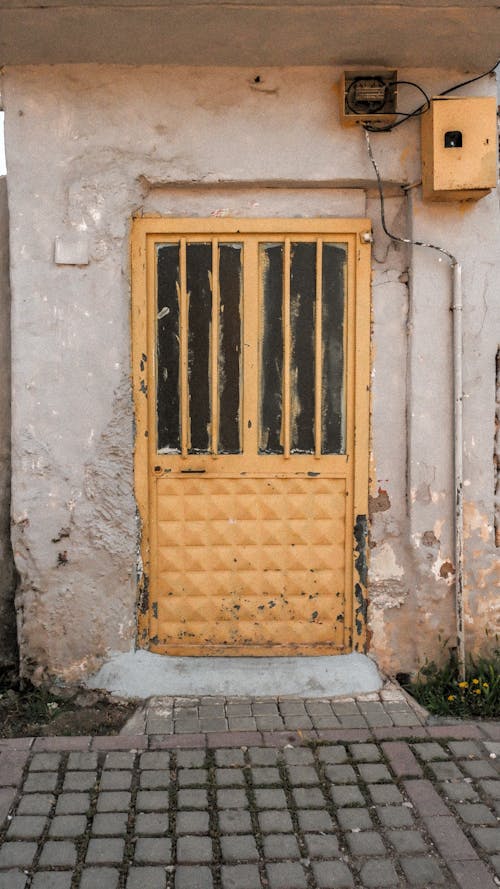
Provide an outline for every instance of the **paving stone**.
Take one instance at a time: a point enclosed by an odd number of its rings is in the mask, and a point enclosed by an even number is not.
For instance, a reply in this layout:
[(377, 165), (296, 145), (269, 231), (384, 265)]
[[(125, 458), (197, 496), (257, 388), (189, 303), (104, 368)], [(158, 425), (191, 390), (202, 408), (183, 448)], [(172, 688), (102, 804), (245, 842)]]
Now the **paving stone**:
[[(243, 751), (234, 748), (216, 751), (216, 763), (218, 767), (239, 767), (244, 765), (245, 761)], [(274, 751), (270, 751), (268, 752), (274, 753)]]
[(51, 867), (55, 866), (64, 867), (74, 867), (76, 860), (76, 852), (75, 843), (68, 841), (62, 841), (50, 840), (45, 842), (39, 861), (39, 867)]
[[(106, 791), (99, 793), (97, 801), (97, 812), (129, 811), (131, 796), (130, 792), (120, 791)], [(138, 808), (145, 809), (145, 802), (138, 802)], [(140, 791), (137, 798), (141, 797), (141, 793), (146, 793)]]
[[(473, 741), (450, 741), (447, 745), (453, 755), (460, 759), (471, 758), (469, 757), (479, 758), (483, 755), (478, 744)], [(485, 744), (487, 748), (487, 741)]]
[(413, 817), (409, 809), (404, 806), (388, 805), (390, 806), (381, 806), (377, 807), (377, 814), (383, 826), (393, 828), (400, 828), (411, 827), (414, 823)]
[(337, 857), (340, 855), (337, 837), (330, 835), (319, 835), (311, 833), (306, 835), (306, 844), (310, 858), (324, 858), (329, 859)]
[(271, 834), (265, 836), (263, 839), (265, 859), (289, 859), (296, 860), (300, 858), (301, 854), (294, 834)]
[(386, 766), (381, 763), (366, 763), (368, 764), (361, 763), (358, 767), (362, 780), (368, 783), (387, 782), (392, 781), (392, 778)]
[(92, 790), (96, 782), (97, 775), (96, 772), (80, 771), (75, 771), (69, 772), (67, 771), (65, 775), (63, 786), (63, 791), (88, 791)]
[(423, 779), (419, 780), (404, 781), (404, 786), (407, 793), (420, 815), (449, 815), (449, 810), (435, 789), (429, 781)]
[(454, 762), (450, 761), (442, 761), (429, 764), (429, 768), (437, 780), (444, 781), (450, 780), (455, 781), (463, 780), (463, 774)]
[[(164, 790), (155, 791), (151, 790), (139, 790), (137, 796), (137, 810), (146, 812), (167, 810), (169, 806), (169, 794)], [(180, 791), (178, 797), (179, 807), (185, 807), (191, 804), (186, 802), (185, 798), (182, 794), (201, 794), (201, 803), (199, 803), (198, 808), (203, 808), (206, 804), (206, 791)]]
[(403, 854), (422, 853), (428, 852), (428, 848), (420, 832), (416, 830), (409, 830), (391, 830), (387, 831), (387, 837), (396, 850), (401, 855)]
[(341, 727), (340, 720), (332, 714), (331, 716), (312, 716), (313, 725), (314, 729), (332, 729)]
[(295, 786), (304, 786), (319, 785), (319, 778), (315, 769), (311, 766), (288, 766), (288, 772), (290, 783)]
[(178, 772), (178, 777), (179, 787), (190, 787), (204, 785), (207, 783), (208, 773), (206, 769), (202, 768), (181, 768)]
[(39, 872), (35, 875), (31, 884), (32, 889), (70, 889), (72, 880), (72, 872), (58, 872), (50, 871), (48, 872)]
[(472, 784), (468, 783), (464, 780), (460, 781), (451, 781), (441, 782), (440, 787), (443, 795), (454, 802), (473, 801), (479, 800), (479, 797)]
[(387, 887), (400, 885), (400, 879), (391, 861), (374, 859), (368, 861), (362, 866), (360, 876), (364, 889), (370, 889), (370, 887)]
[[(140, 768), (144, 770), (164, 770), (168, 771), (170, 767), (170, 755), (168, 752), (158, 751), (149, 751), (147, 752), (143, 752), (140, 756)], [(195, 753), (200, 753), (200, 751), (181, 751), (178, 756), (178, 762), (180, 757), (180, 753), (186, 754)], [(203, 751), (203, 761), (205, 756)]]
[(413, 748), (414, 752), (425, 762), (430, 762), (436, 760), (445, 760), (449, 758), (448, 754), (445, 749), (435, 742), (426, 742), (420, 743), (414, 743)]
[(428, 856), (424, 857), (413, 857), (401, 858), (400, 862), (409, 881), (412, 886), (425, 887), (429, 884), (441, 884), (445, 883), (445, 878), (443, 873), (436, 860)]
[(184, 750), (179, 750), (177, 754), (177, 764), (178, 768), (201, 768), (205, 766), (206, 757), (206, 753), (204, 749), (188, 749)]
[(153, 714), (147, 718), (146, 729), (148, 735), (155, 734), (171, 734), (174, 730), (174, 723), (173, 716), (158, 716)]
[(132, 772), (121, 770), (110, 770), (103, 773), (100, 780), (100, 790), (126, 790), (130, 789), (132, 778)]
[[(157, 812), (147, 813), (139, 812), (136, 817), (135, 828), (135, 834), (139, 836), (141, 835), (152, 836), (163, 836), (169, 831), (169, 818), (168, 813), (161, 813)], [(202, 813), (177, 813), (177, 821), (186, 815), (195, 814), (197, 815)], [(208, 819), (207, 815), (204, 816)]]
[(49, 835), (51, 838), (55, 837), (64, 838), (77, 837), (85, 833), (87, 825), (87, 819), (85, 815), (67, 815), (63, 816), (59, 815), (54, 817), (50, 825)]
[(58, 798), (55, 811), (56, 815), (77, 814), (86, 813), (90, 806), (90, 797), (88, 793), (62, 793)]
[(353, 876), (345, 863), (338, 861), (323, 861), (312, 863), (313, 872), (318, 889), (346, 889), (354, 886)]
[(18, 867), (27, 868), (31, 866), (37, 850), (37, 842), (12, 842), (6, 841), (0, 849), (0, 868), (11, 868)]
[(500, 780), (482, 780), (478, 782), (478, 784), (482, 791), (488, 796), (495, 800), (500, 800)]
[(309, 809), (307, 808), (318, 809), (323, 807), (327, 804), (320, 788), (307, 787), (305, 788), (293, 788), (293, 794), (296, 805), (299, 809)]
[[(287, 809), (287, 803), (284, 791), (280, 789), (260, 789), (258, 788), (254, 791), (257, 808), (262, 809)], [(300, 793), (304, 791), (297, 791), (294, 793)]]
[(329, 716), (333, 713), (331, 705), (328, 701), (323, 701), (315, 699), (311, 700), (306, 700), (305, 705), (306, 709), (310, 716)]
[(390, 804), (403, 804), (403, 797), (397, 788), (393, 785), (375, 784), (368, 784), (368, 790), (375, 804), (379, 804), (383, 805)]
[(91, 829), (92, 834), (98, 836), (121, 836), (125, 834), (127, 830), (128, 813), (124, 812), (116, 813), (99, 813), (94, 816)]
[(352, 715), (358, 715), (360, 711), (359, 710), (357, 705), (354, 701), (350, 702), (342, 702), (332, 701), (332, 709), (335, 714), (343, 716)]
[(365, 806), (365, 800), (357, 786), (347, 785), (345, 786), (331, 786), (331, 794), (334, 802), (338, 807), (351, 806)]
[[(163, 837), (159, 838), (143, 837), (139, 837), (136, 842), (134, 856), (134, 861), (138, 863), (161, 864), (165, 865), (169, 863), (171, 859), (172, 844), (170, 839)], [(199, 842), (203, 841), (199, 838), (197, 838)]]
[(353, 855), (358, 856), (371, 856), (386, 855), (386, 849), (379, 834), (374, 831), (363, 831), (359, 833), (349, 833), (346, 837), (348, 844)]
[(122, 862), (124, 848), (124, 840), (121, 838), (108, 838), (104, 839), (98, 838), (90, 838), (86, 856), (86, 863), (95, 864), (113, 864)]
[(242, 770), (238, 768), (216, 768), (216, 781), (218, 786), (245, 786), (245, 778)]
[(445, 859), (462, 860), (477, 858), (477, 854), (467, 839), (463, 832), (458, 826), (452, 817), (434, 816), (425, 816), (424, 820), (427, 830), (437, 847), (440, 853)]
[(145, 867), (133, 867), (130, 869), (126, 885), (126, 889), (165, 889), (165, 869), (162, 867)]
[(30, 772), (39, 771), (57, 771), (61, 761), (61, 754), (57, 753), (34, 753), (29, 769)]
[(341, 745), (334, 746), (318, 747), (318, 757), (320, 761), (330, 764), (339, 764), (347, 762), (348, 758), (347, 755), (347, 751), (345, 747)]
[(462, 804), (457, 804), (456, 809), (461, 818), (467, 823), (473, 825), (492, 824), (496, 824), (497, 820), (493, 814), (487, 806), (483, 804), (466, 803)]
[[(125, 770), (133, 768), (136, 754), (130, 751), (112, 751), (107, 754), (104, 763), (104, 770), (111, 769), (121, 769)], [(144, 756), (157, 755), (155, 754), (141, 754)]]
[(48, 771), (44, 772), (32, 772), (28, 774), (23, 786), (23, 793), (40, 793), (54, 791), (58, 781), (58, 772), (52, 771)]
[(303, 868), (300, 863), (290, 862), (279, 862), (267, 864), (268, 886), (272, 889), (306, 889), (307, 885), (307, 880)]
[(177, 860), (182, 863), (206, 863), (212, 861), (212, 842), (210, 837), (182, 835), (177, 839)]
[(0, 788), (0, 825), (8, 815), (12, 807), (16, 797), (17, 792), (17, 788), (13, 786), (9, 786)]
[(406, 727), (420, 726), (421, 722), (416, 713), (409, 708), (405, 711), (390, 711), (391, 718), (395, 726), (408, 726)]
[(285, 716), (284, 721), (285, 727), (292, 730), (305, 729), (313, 729), (313, 723), (311, 719), (304, 710), (304, 713), (299, 715), (289, 715)]
[(472, 829), (471, 833), (482, 848), (489, 853), (500, 853), (500, 828), (479, 827)]
[(244, 790), (237, 789), (235, 790), (227, 789), (217, 790), (217, 803), (219, 808), (224, 809), (231, 809), (248, 808), (248, 803)]
[(245, 704), (231, 703), (233, 704), (227, 704), (226, 708), (226, 712), (228, 717), (250, 717), (253, 715), (251, 703)]
[(225, 862), (242, 861), (258, 861), (259, 857), (255, 841), (253, 835), (239, 835), (235, 834), (230, 836), (221, 836), (220, 841), (221, 843), (222, 857)]
[(209, 867), (203, 866), (177, 866), (175, 876), (175, 889), (213, 889), (213, 878)]
[(24, 839), (37, 838), (41, 836), (45, 828), (47, 822), (47, 818), (43, 816), (18, 815), (13, 818), (8, 826), (7, 837), (9, 840), (14, 839)]
[(118, 889), (119, 871), (113, 868), (103, 867), (90, 868), (85, 868), (82, 873), (80, 889)]
[[(167, 789), (170, 785), (170, 773), (166, 770), (145, 770), (140, 773), (140, 785), (141, 789)], [(117, 772), (111, 774), (122, 774)]]
[(334, 826), (332, 819), (329, 813), (326, 809), (300, 809), (297, 814), (300, 826), (303, 832), (332, 831)]
[(346, 715), (348, 716), (339, 715), (339, 719), (342, 727), (345, 728), (367, 728), (367, 722), (363, 715), (359, 714), (357, 715)]
[(314, 764), (314, 756), (311, 750), (303, 748), (287, 748), (283, 751), (284, 759), (289, 766), (306, 766)]
[(263, 834), (277, 832), (287, 833), (293, 831), (293, 827), (291, 817), (288, 811), (282, 810), (270, 810), (258, 813), (258, 818), (261, 831)]
[(377, 762), (381, 759), (381, 752), (375, 744), (367, 743), (361, 743), (359, 744), (353, 744), (349, 745), (349, 750), (352, 757), (355, 761), (364, 763)]
[(482, 861), (449, 861), (448, 865), (461, 889), (478, 889), (479, 886), (482, 889), (497, 889), (497, 884), (491, 877)]
[(353, 767), (347, 764), (342, 765), (328, 765), (325, 770), (326, 776), (329, 781), (335, 784), (357, 784), (357, 777)]
[(460, 767), (465, 771), (467, 775), (476, 779), (485, 778), (496, 778), (498, 775), (497, 769), (489, 762), (484, 760), (462, 760), (460, 763)]
[(25, 889), (27, 883), (28, 877), (25, 873), (15, 870), (9, 870), (0, 874), (0, 889)]
[[(227, 809), (219, 812), (219, 822), (220, 832), (226, 834), (239, 834), (252, 832), (252, 823), (250, 814), (247, 810), (237, 809)], [(208, 815), (207, 817), (207, 833), (208, 831)], [(179, 818), (179, 815), (184, 813), (178, 813), (177, 822)]]
[(274, 767), (255, 767), (251, 769), (251, 775), (253, 783), (257, 786), (274, 785), (281, 785), (281, 777), (278, 769)]
[(490, 861), (498, 876), (499, 874), (500, 876), (500, 855), (495, 855), (490, 858)]
[(363, 830), (373, 828), (373, 823), (368, 810), (364, 808), (351, 807), (353, 808), (341, 808), (337, 809), (336, 814), (339, 823), (343, 830)]
[(257, 701), (252, 706), (254, 716), (267, 715), (279, 716), (279, 712), (277, 703), (273, 702), (261, 702)]
[(68, 757), (67, 768), (68, 771), (78, 770), (91, 771), (96, 771), (98, 764), (98, 758), (97, 753), (91, 752), (71, 752)]
[(240, 865), (223, 865), (221, 870), (222, 884), (223, 889), (260, 889), (261, 884), (258, 867), (254, 864), (242, 864)]

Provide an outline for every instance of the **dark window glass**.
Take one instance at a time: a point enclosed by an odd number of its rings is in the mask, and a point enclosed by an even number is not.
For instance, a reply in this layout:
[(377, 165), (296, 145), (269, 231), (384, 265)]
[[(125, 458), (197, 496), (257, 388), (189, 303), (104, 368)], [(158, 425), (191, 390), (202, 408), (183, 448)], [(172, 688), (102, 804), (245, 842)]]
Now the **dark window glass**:
[(283, 453), (281, 432), (282, 422), (283, 335), (282, 326), (283, 280), (283, 244), (263, 244), (260, 250), (260, 278), (262, 291), (262, 308), (260, 334), (260, 418), (259, 453), (278, 454)]
[(212, 247), (210, 243), (188, 243), (186, 248), (187, 286), (189, 304), (188, 313), (188, 366), (189, 412), (191, 432), (189, 453), (207, 453), (209, 449), (210, 423), (210, 341), (212, 298), (211, 280), (212, 262)]
[(240, 433), (241, 369), (241, 307), (242, 285), (242, 244), (221, 244), (219, 248), (219, 280), (220, 302), (219, 339), (219, 453), (234, 454), (241, 452)]
[(157, 254), (157, 446), (159, 451), (178, 453), (180, 449), (179, 370), (179, 244), (165, 244), (158, 247)]
[(322, 454), (340, 454), (345, 452), (344, 359), (345, 274), (346, 260), (346, 249), (345, 245), (323, 244), (322, 348), (323, 353), (322, 376)]
[(315, 396), (314, 334), (316, 275), (316, 243), (293, 243), (291, 247), (290, 290), (291, 363), (290, 370), (290, 385), (291, 451), (297, 453), (314, 453), (314, 418)]

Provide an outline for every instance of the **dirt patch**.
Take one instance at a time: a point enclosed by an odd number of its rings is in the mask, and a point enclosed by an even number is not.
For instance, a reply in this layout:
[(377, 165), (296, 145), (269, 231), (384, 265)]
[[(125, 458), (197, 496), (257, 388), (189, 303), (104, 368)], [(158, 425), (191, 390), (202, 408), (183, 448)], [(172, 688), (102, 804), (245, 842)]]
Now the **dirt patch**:
[(111, 735), (118, 734), (137, 707), (137, 701), (117, 699), (102, 691), (93, 691), (83, 688), (57, 688), (37, 687), (28, 681), (19, 679), (11, 673), (0, 671), (0, 738), (48, 736), (91, 735)]

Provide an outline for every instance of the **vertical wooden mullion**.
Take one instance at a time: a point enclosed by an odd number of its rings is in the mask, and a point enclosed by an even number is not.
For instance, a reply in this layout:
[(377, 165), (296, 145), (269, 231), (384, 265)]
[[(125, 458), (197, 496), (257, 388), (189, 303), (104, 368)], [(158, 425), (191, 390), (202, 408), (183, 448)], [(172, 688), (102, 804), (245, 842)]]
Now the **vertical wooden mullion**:
[(283, 434), (283, 452), (285, 460), (290, 458), (291, 379), (291, 370), (290, 366), (291, 352), (290, 306), (290, 276), (291, 268), (290, 257), (291, 251), (290, 238), (285, 238), (284, 247), (283, 292), (283, 308), (282, 312), (283, 322), (283, 403), (282, 412)]
[(187, 282), (186, 239), (181, 237), (180, 244), (180, 359), (180, 395), (181, 417), (181, 456), (185, 459), (188, 455), (190, 432), (189, 405), (188, 356), (188, 303)]
[(243, 412), (243, 421), (241, 430), (243, 454), (254, 462), (258, 454), (259, 426), (259, 409), (261, 386), (259, 376), (259, 347), (261, 332), (259, 336), (259, 321), (261, 314), (262, 289), (260, 285), (259, 258), (259, 247), (257, 238), (246, 237), (244, 241), (243, 254), (243, 291), (240, 315), (243, 319), (241, 384), (243, 388), (242, 398)]
[(219, 245), (216, 237), (212, 242), (212, 311), (211, 334), (211, 446), (211, 453), (215, 459), (218, 455), (219, 427), (219, 374), (218, 370), (219, 360), (219, 330), (220, 308), (219, 275)]
[(323, 240), (318, 238), (316, 253), (316, 290), (315, 313), (315, 456), (317, 459), (321, 457), (322, 435), (322, 373), (323, 369), (322, 326), (322, 293), (323, 285), (322, 264)]

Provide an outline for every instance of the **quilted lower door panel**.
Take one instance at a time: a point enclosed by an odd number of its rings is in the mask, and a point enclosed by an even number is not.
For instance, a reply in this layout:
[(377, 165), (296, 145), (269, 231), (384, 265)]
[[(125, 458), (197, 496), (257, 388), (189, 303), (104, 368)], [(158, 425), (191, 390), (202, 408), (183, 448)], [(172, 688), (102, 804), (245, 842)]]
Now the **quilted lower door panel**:
[(346, 479), (326, 477), (289, 478), (277, 477), (205, 477), (172, 476), (155, 480), (156, 545), (153, 554), (150, 650), (172, 654), (236, 654), (267, 655), (271, 653), (330, 653), (344, 649), (344, 618), (346, 583)]

